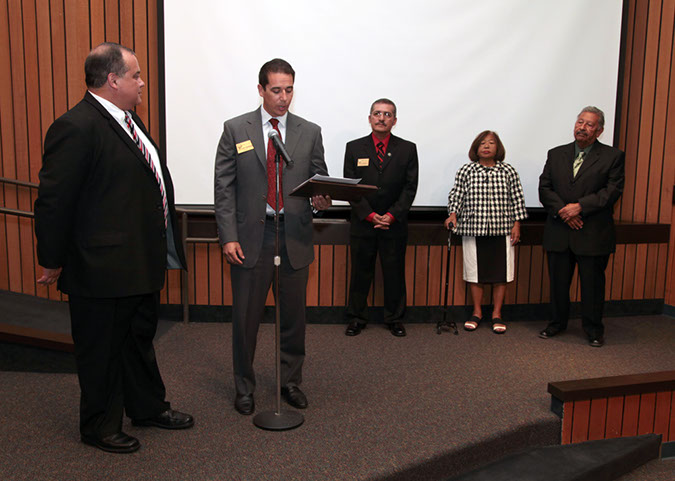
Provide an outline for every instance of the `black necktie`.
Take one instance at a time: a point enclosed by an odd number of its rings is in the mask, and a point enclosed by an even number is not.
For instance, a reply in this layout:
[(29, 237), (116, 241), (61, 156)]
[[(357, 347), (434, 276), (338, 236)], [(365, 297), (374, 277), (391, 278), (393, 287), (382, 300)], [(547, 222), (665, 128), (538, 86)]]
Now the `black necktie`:
[(380, 142), (376, 145), (377, 149), (377, 157), (379, 161), (379, 165), (382, 166), (385, 157), (384, 146), (384, 142)]

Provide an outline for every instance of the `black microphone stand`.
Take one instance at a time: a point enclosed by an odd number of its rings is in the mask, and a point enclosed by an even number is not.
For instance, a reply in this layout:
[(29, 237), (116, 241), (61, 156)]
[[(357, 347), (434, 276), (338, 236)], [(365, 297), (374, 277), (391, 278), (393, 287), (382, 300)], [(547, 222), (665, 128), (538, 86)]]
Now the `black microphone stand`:
[(275, 325), (275, 347), (276, 369), (276, 411), (267, 411), (257, 414), (253, 419), (253, 423), (261, 429), (277, 431), (288, 430), (293, 429), (301, 425), (304, 421), (304, 416), (295, 411), (281, 411), (281, 359), (280, 336), (280, 302), (279, 295), (280, 271), (281, 259), (279, 250), (279, 222), (280, 188), (280, 155), (278, 149), (275, 149), (275, 178), (276, 182), (275, 231), (274, 270)]

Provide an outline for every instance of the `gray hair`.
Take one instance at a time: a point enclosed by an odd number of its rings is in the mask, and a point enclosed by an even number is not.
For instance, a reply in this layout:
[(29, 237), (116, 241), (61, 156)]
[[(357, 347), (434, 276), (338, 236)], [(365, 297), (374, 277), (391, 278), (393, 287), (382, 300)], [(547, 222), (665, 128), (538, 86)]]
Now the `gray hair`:
[(604, 114), (602, 110), (594, 106), (587, 106), (583, 108), (579, 114), (580, 115), (585, 112), (591, 113), (597, 115), (598, 117), (598, 123), (601, 129), (604, 129), (605, 119)]
[(389, 105), (393, 107), (393, 117), (396, 118), (397, 111), (396, 106), (392, 100), (385, 98), (381, 98), (377, 100), (376, 100), (371, 104), (370, 113), (372, 113), (376, 104), (381, 103), (379, 104), (384, 104)]

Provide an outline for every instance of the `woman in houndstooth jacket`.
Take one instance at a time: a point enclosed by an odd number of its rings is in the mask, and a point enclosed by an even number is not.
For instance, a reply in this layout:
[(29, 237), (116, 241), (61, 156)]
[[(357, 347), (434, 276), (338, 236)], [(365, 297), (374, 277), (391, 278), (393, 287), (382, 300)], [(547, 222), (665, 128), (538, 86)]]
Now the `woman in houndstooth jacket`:
[(470, 162), (462, 166), (456, 174), (455, 184), (448, 196), (448, 217), (445, 222), (445, 227), (462, 236), (463, 258), (463, 278), (469, 284), (473, 302), (473, 314), (463, 327), (469, 331), (476, 330), (482, 319), (481, 302), (484, 284), (493, 284), (492, 331), (501, 335), (507, 329), (500, 316), (507, 283), (514, 280), (514, 246), (520, 239), (520, 221), (527, 217), (522, 186), (515, 168), (504, 162), (505, 149), (496, 132), (487, 130), (480, 133), (473, 142), (469, 151)]

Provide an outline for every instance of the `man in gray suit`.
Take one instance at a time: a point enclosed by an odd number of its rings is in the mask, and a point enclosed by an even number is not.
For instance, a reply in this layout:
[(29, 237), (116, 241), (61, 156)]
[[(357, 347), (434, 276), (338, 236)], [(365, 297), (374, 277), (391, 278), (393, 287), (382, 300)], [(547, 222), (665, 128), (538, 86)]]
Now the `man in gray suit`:
[(300, 387), (305, 350), (305, 303), (309, 266), (314, 259), (312, 209), (323, 210), (331, 205), (330, 197), (314, 196), (311, 205), (308, 199), (288, 196), (294, 188), (315, 174), (327, 175), (320, 127), (288, 112), (292, 100), (295, 73), (290, 64), (282, 59), (273, 59), (262, 66), (259, 75), (258, 93), (262, 98), (262, 107), (225, 122), (215, 161), (215, 213), (223, 254), (231, 265), (233, 301), (233, 364), (236, 390), (235, 409), (242, 414), (252, 414), (255, 408), (253, 394), (255, 387), (253, 364), (259, 324), (263, 318), (266, 298), (273, 280), (275, 235), (274, 215), (276, 206), (274, 172), (274, 146), (268, 136), (272, 129), (277, 130), (294, 162), (289, 167), (280, 162), (281, 182), (279, 236), (281, 264), (279, 297), (281, 330), (281, 369), (282, 395), (289, 404), (300, 409), (307, 408), (307, 400)]
[(604, 343), (604, 327), (602, 321), (605, 291), (605, 272), (610, 254), (614, 252), (616, 243), (612, 209), (622, 193), (624, 182), (624, 152), (614, 147), (603, 144), (597, 140), (604, 128), (604, 114), (600, 109), (591, 106), (583, 108), (576, 119), (574, 130), (575, 142), (551, 149), (539, 182), (539, 199), (548, 213), (544, 231), (543, 246), (547, 253), (551, 292), (552, 318), (548, 325), (539, 335), (543, 339), (551, 338), (567, 328), (570, 306), (569, 291), (576, 263), (578, 267), (580, 283), (582, 325), (591, 347), (601, 347)]

